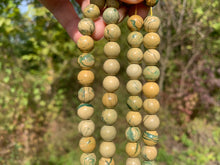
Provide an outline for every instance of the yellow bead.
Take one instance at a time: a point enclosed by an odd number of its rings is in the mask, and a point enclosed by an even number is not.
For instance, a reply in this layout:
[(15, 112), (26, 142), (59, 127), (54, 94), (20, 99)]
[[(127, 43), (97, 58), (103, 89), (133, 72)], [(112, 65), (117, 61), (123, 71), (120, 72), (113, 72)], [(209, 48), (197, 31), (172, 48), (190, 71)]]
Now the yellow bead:
[(104, 157), (106, 158), (110, 158), (113, 157), (114, 153), (115, 155), (116, 148), (115, 144), (112, 142), (102, 142), (100, 145), (99, 150), (100, 154)]
[(117, 105), (118, 101), (118, 98), (116, 94), (112, 93), (105, 93), (102, 98), (102, 101), (103, 105), (107, 107), (108, 108), (113, 108)]
[(82, 119), (86, 120), (92, 117), (93, 113), (94, 113), (94, 109), (92, 105), (91, 104), (83, 103), (81, 104), (77, 107), (77, 115)]
[(106, 43), (104, 47), (104, 51), (105, 55), (109, 58), (113, 58), (113, 59), (118, 57), (120, 53), (121, 50), (119, 44), (116, 42), (109, 42), (107, 43)]
[(157, 115), (146, 115), (143, 120), (144, 126), (145, 126), (147, 130), (152, 131), (156, 130), (159, 126), (160, 125), (160, 121)]
[(108, 92), (112, 92), (116, 91), (119, 87), (120, 84), (118, 78), (115, 76), (107, 76), (103, 81), (103, 85), (104, 89)]
[(156, 114), (159, 110), (160, 106), (160, 102), (159, 104), (158, 100), (154, 99), (146, 99), (143, 104), (143, 107), (144, 109), (147, 113), (153, 115), (151, 114)]
[(143, 72), (143, 75), (145, 79), (145, 80), (150, 81), (155, 81), (159, 78), (160, 74), (160, 71), (158, 67), (156, 66), (149, 66), (145, 67), (145, 68)]
[(78, 130), (80, 134), (81, 133), (83, 136), (88, 137), (92, 135), (95, 129), (95, 125), (93, 121), (91, 120), (84, 120), (80, 122), (78, 126)]
[(127, 68), (126, 72), (129, 78), (132, 79), (137, 79), (141, 76), (142, 72), (142, 67), (141, 69), (140, 65), (136, 64), (130, 64)]
[(93, 20), (98, 18), (100, 14), (100, 10), (99, 10), (98, 6), (97, 6), (93, 4), (89, 4), (83, 11), (83, 13), (84, 17), (93, 19)]
[(96, 163), (96, 155), (93, 153), (83, 153), (80, 158), (80, 161), (81, 165), (95, 165)]
[(101, 116), (102, 121), (109, 125), (111, 125), (115, 123), (117, 119), (118, 116), (116, 111), (113, 109), (105, 109), (102, 113), (102, 118)]
[(90, 153), (93, 152), (96, 146), (96, 142), (94, 137), (82, 137), (79, 142), (79, 146), (82, 151), (86, 153)]
[(117, 41), (121, 35), (121, 31), (119, 27), (115, 24), (110, 24), (106, 26), (104, 32), (104, 36), (106, 40), (111, 41)]
[(157, 131), (145, 131), (143, 135), (143, 139), (144, 143), (148, 146), (153, 146), (157, 144), (159, 139), (158, 140), (158, 135)]
[(155, 6), (158, 2), (159, 0), (146, 0), (147, 7), (148, 6), (152, 7)]
[(89, 102), (93, 100), (95, 96), (94, 91), (91, 87), (82, 87), (78, 92), (78, 97), (81, 102)]
[(100, 9), (104, 8), (105, 4), (105, 0), (90, 0), (90, 3), (93, 4), (97, 5)]
[(152, 98), (156, 97), (159, 93), (159, 87), (157, 83), (153, 82), (147, 82), (143, 87), (143, 91), (144, 95), (148, 98)]
[(102, 157), (99, 161), (99, 165), (115, 165), (115, 162), (113, 158), (106, 158)]
[(115, 8), (109, 7), (111, 8), (107, 8), (103, 13), (103, 18), (105, 23), (108, 24), (114, 24), (118, 23), (120, 16), (118, 10)]
[(156, 65), (160, 59), (160, 54), (157, 50), (153, 49), (148, 49), (144, 54), (144, 61), (146, 64), (147, 65)]
[(103, 66), (104, 71), (109, 75), (114, 76), (112, 75), (116, 75), (119, 71), (120, 69), (120, 65), (119, 62), (115, 59), (109, 59), (107, 60), (106, 60)]
[(126, 119), (129, 125), (132, 126), (139, 126), (137, 125), (141, 124), (142, 120), (142, 116), (141, 116), (140, 112), (133, 111), (129, 111), (126, 116)]
[(140, 47), (141, 43), (142, 45), (143, 40), (143, 36), (140, 32), (134, 31), (135, 32), (131, 32), (128, 36), (127, 39), (128, 43), (131, 47), (136, 48)]
[(141, 165), (140, 159), (138, 158), (128, 158), (126, 161), (126, 165)]
[(145, 47), (145, 48), (150, 49), (154, 49), (158, 47), (160, 43), (160, 36), (156, 33), (150, 32), (152, 33), (148, 33), (144, 36), (143, 43)]
[(82, 18), (78, 24), (78, 28), (81, 34), (86, 35), (92, 35), (95, 29), (95, 25), (93, 21), (89, 18), (83, 18), (83, 20)]
[(106, 125), (102, 127), (100, 131), (100, 134), (103, 140), (106, 141), (111, 141), (115, 139), (117, 132), (115, 127), (113, 126), (106, 126)]
[(77, 45), (80, 50), (85, 53), (86, 53), (92, 50), (94, 46), (94, 41), (90, 36), (84, 35), (86, 36), (81, 36), (77, 42)]
[(78, 63), (82, 69), (89, 69), (93, 67), (95, 63), (95, 59), (93, 55), (89, 53), (84, 53), (78, 57)]
[(119, 1), (117, 0), (106, 0), (106, 3), (108, 7), (118, 8), (116, 9), (118, 9), (120, 5)]
[(147, 16), (144, 21), (144, 25), (145, 31), (149, 33), (150, 32), (157, 32), (160, 26), (160, 19), (158, 17), (154, 16)]
[(137, 64), (141, 62), (143, 58), (143, 53), (141, 49), (139, 48), (131, 48), (127, 53), (127, 57), (130, 63), (132, 63)]
[(157, 151), (156, 147), (152, 146), (143, 146), (141, 152), (142, 155), (145, 160), (154, 160), (157, 156)]
[(134, 15), (128, 18), (130, 19), (127, 20), (127, 24), (128, 28), (132, 31), (140, 31), (142, 27), (144, 22), (142, 17), (138, 15)]
[(143, 103), (142, 99), (138, 96), (129, 96), (129, 98), (127, 100), (127, 104), (130, 109), (134, 111), (137, 111), (141, 109), (139, 108), (141, 108)]
[(128, 127), (125, 132), (125, 135), (128, 141), (129, 140), (131, 142), (137, 142), (140, 138), (141, 134), (141, 130), (137, 127)]
[(142, 85), (140, 81), (138, 80), (132, 80), (128, 81), (128, 82), (126, 86), (128, 92), (133, 96), (137, 96), (142, 90)]
[(80, 84), (84, 86), (88, 86), (92, 84), (94, 80), (95, 79), (94, 74), (92, 71), (88, 70), (84, 70), (80, 71), (77, 78)]
[(141, 147), (139, 143), (134, 143), (128, 142), (130, 143), (127, 143), (125, 148), (126, 152), (129, 156), (130, 157), (136, 157), (140, 154), (141, 150)]

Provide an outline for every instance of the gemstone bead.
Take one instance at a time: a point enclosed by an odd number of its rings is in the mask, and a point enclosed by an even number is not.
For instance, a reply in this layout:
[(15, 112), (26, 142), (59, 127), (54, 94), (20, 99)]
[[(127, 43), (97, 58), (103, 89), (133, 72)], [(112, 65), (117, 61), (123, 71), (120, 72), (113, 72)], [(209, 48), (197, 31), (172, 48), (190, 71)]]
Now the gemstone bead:
[(158, 47), (160, 43), (160, 36), (156, 33), (150, 32), (152, 33), (148, 33), (144, 36), (143, 43), (145, 47), (145, 48), (150, 49), (154, 49)]
[(95, 63), (95, 59), (93, 55), (89, 53), (84, 53), (78, 57), (78, 63), (82, 69), (89, 69), (93, 67)]
[(139, 143), (132, 143), (130, 142), (126, 144), (125, 150), (126, 152), (129, 156), (130, 157), (137, 157), (140, 153), (141, 151), (141, 147)]
[(80, 104), (77, 108), (77, 115), (82, 119), (86, 120), (92, 117), (93, 113), (94, 113), (94, 109), (92, 105), (87, 103), (84, 103)]
[(130, 109), (134, 111), (137, 111), (141, 109), (139, 108), (141, 108), (143, 103), (142, 99), (138, 96), (129, 96), (129, 98), (127, 100), (127, 104)]
[(104, 36), (106, 40), (111, 41), (117, 41), (121, 35), (121, 31), (119, 27), (115, 24), (110, 24), (106, 26), (104, 32)]
[(86, 153), (90, 153), (93, 152), (96, 146), (96, 142), (94, 137), (82, 137), (79, 142), (79, 146), (82, 151)]
[(104, 157), (106, 158), (110, 158), (113, 157), (114, 153), (115, 155), (116, 148), (115, 144), (112, 142), (102, 142), (100, 145), (99, 150), (100, 154)]
[(128, 92), (133, 96), (137, 96), (142, 90), (142, 85), (140, 81), (138, 80), (132, 80), (128, 81), (128, 82), (126, 86)]
[(143, 107), (144, 109), (147, 113), (153, 115), (151, 114), (155, 114), (159, 111), (160, 105), (160, 104), (157, 99), (146, 99), (143, 104)]
[(82, 18), (78, 24), (78, 30), (79, 30), (81, 34), (86, 35), (92, 35), (95, 29), (95, 25), (93, 21), (89, 18), (83, 18), (83, 20)]
[(129, 78), (132, 79), (137, 79), (141, 76), (142, 72), (142, 67), (141, 69), (140, 65), (136, 64), (132, 64), (128, 66), (126, 72)]
[(132, 63), (137, 64), (141, 62), (143, 58), (143, 53), (141, 49), (139, 48), (131, 48), (127, 53), (127, 57), (130, 63)]
[(99, 161), (99, 165), (115, 165), (115, 162), (113, 158), (106, 158), (102, 157)]
[(94, 73), (92, 71), (88, 70), (84, 70), (80, 71), (77, 78), (80, 84), (84, 86), (88, 86), (93, 83), (93, 82), (95, 78)]
[(87, 6), (86, 7), (83, 11), (83, 13), (84, 17), (93, 19), (94, 20), (98, 18), (100, 14), (100, 12), (99, 7), (93, 4), (90, 4)]
[(128, 158), (126, 161), (126, 165), (141, 165), (140, 159), (138, 158)]
[(159, 93), (159, 87), (157, 83), (153, 82), (149, 82), (145, 83), (143, 87), (143, 91), (144, 95), (148, 98), (152, 98), (156, 97)]
[(144, 69), (143, 73), (143, 77), (144, 75), (145, 80), (150, 81), (155, 81), (159, 78), (160, 74), (160, 71), (158, 67), (156, 66), (148, 66)]
[(102, 101), (103, 105), (107, 107), (108, 108), (113, 108), (117, 105), (118, 101), (118, 98), (116, 94), (112, 93), (105, 93), (102, 98)]
[(129, 140), (131, 142), (137, 142), (140, 138), (141, 134), (141, 130), (137, 127), (128, 127), (125, 132), (125, 135), (128, 141)]
[(92, 50), (94, 46), (94, 41), (90, 36), (84, 35), (85, 36), (81, 36), (77, 42), (77, 45), (78, 47), (82, 52), (86, 53)]
[(119, 87), (120, 83), (117, 77), (115, 76), (109, 76), (105, 77), (103, 81), (103, 85), (104, 89), (108, 92), (112, 92), (116, 91)]
[(134, 15), (128, 18), (130, 19), (127, 20), (127, 24), (128, 28), (132, 31), (140, 31), (142, 27), (144, 22), (142, 17), (138, 15)]
[(104, 70), (107, 74), (112, 76), (117, 74), (118, 73), (120, 69), (120, 65), (118, 61), (115, 59), (109, 59), (105, 61), (103, 67)]
[(115, 127), (113, 126), (106, 126), (106, 125), (102, 127), (100, 131), (100, 134), (103, 140), (106, 141), (111, 141), (115, 139), (117, 132)]
[(117, 24), (119, 20), (120, 16), (118, 10), (115, 8), (109, 7), (111, 8), (107, 8), (103, 13), (103, 18), (106, 24)]
[(102, 118), (101, 116), (102, 122), (103, 120), (106, 124), (111, 125), (115, 123), (117, 119), (118, 116), (116, 111), (113, 109), (105, 109), (102, 113)]
[(118, 8), (116, 9), (118, 9), (120, 5), (119, 1), (117, 0), (106, 0), (106, 3), (108, 7)]
[(93, 153), (83, 153), (80, 158), (80, 161), (81, 165), (95, 165), (96, 163), (96, 155)]
[(155, 159), (157, 155), (157, 151), (156, 147), (152, 146), (143, 146), (141, 152), (142, 155), (145, 160), (154, 160)]
[(153, 131), (157, 129), (159, 127), (160, 123), (160, 121), (157, 115), (146, 115), (143, 120), (144, 126), (145, 126), (147, 130)]
[(132, 126), (139, 126), (137, 125), (141, 124), (142, 120), (142, 116), (141, 116), (140, 112), (133, 111), (129, 111), (126, 116), (126, 119), (129, 125)]
[(83, 136), (87, 137), (92, 135), (95, 129), (95, 125), (93, 121), (91, 120), (84, 120), (80, 122), (78, 126), (78, 130), (80, 134), (81, 133)]
[(109, 58), (113, 58), (113, 59), (118, 57), (120, 53), (121, 50), (119, 44), (116, 42), (109, 42), (107, 43), (106, 43), (104, 47), (104, 51), (105, 55)]
[(135, 32), (131, 32), (128, 36), (127, 39), (128, 43), (131, 47), (136, 48), (140, 47), (141, 43), (142, 45), (143, 40), (143, 36), (140, 32), (134, 31)]
[(93, 4), (97, 5), (100, 9), (104, 8), (105, 4), (105, 0), (90, 0), (90, 3)]
[(89, 102), (93, 100), (95, 95), (94, 92), (94, 90), (90, 87), (82, 87), (78, 92), (78, 97), (81, 102)]
[(153, 49), (149, 49), (145, 51), (144, 56), (144, 61), (146, 64), (147, 65), (156, 65), (160, 59), (160, 54), (157, 50)]
[(159, 140), (158, 138), (158, 134), (157, 131), (145, 131), (143, 135), (143, 140), (145, 144), (149, 146), (153, 146), (157, 144)]
[(155, 6), (158, 2), (159, 0), (146, 0), (147, 7), (148, 6), (152, 7)]
[(155, 16), (147, 16), (144, 21), (144, 25), (145, 31), (149, 33), (150, 32), (157, 32), (160, 26), (160, 22), (161, 23), (159, 18)]

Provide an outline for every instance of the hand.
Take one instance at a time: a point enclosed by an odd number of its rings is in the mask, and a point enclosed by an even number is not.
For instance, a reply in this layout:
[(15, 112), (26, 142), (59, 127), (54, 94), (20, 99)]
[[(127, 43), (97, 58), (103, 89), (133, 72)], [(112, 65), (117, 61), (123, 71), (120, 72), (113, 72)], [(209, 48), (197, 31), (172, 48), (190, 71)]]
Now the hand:
[[(74, 9), (72, 3), (68, 0), (40, 0), (40, 1), (44, 6), (50, 10), (56, 18), (61, 24), (65, 29), (69, 35), (76, 43), (78, 39), (79, 39), (81, 35), (79, 31), (78, 30), (78, 23), (80, 19)], [(128, 13), (130, 15), (134, 14), (134, 9), (137, 8), (137, 14), (142, 16), (144, 18), (147, 14), (149, 10), (148, 9), (144, 4), (139, 2), (145, 1), (143, 0), (120, 0), (123, 2), (130, 4), (139, 4), (136, 6), (131, 6), (125, 5), (121, 6), (118, 10), (120, 15), (120, 22), (127, 14)], [(95, 40), (99, 40), (99, 39), (103, 38), (105, 25), (103, 18), (100, 16), (95, 22), (95, 30), (92, 36)], [(83, 10), (90, 2), (90, 0), (76, 0), (80, 5), (82, 9)]]

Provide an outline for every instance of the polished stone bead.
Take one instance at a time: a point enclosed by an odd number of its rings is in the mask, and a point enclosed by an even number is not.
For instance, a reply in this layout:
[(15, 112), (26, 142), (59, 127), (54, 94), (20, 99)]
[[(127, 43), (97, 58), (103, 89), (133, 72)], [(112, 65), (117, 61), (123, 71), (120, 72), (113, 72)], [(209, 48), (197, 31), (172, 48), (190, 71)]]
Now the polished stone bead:
[(77, 108), (77, 115), (82, 119), (86, 120), (91, 118), (94, 112), (94, 109), (92, 105), (87, 103), (84, 103), (80, 104)]
[(127, 57), (130, 63), (132, 63), (137, 64), (141, 62), (143, 58), (143, 53), (141, 49), (139, 48), (131, 48), (127, 53)]
[(160, 105), (160, 104), (157, 99), (146, 99), (143, 104), (143, 107), (144, 109), (147, 113), (152, 115), (157, 113), (159, 111)]
[(132, 126), (139, 126), (137, 125), (141, 124), (142, 120), (142, 116), (141, 116), (140, 112), (134, 111), (129, 111), (126, 116), (126, 119), (129, 125)]
[(137, 96), (142, 90), (142, 83), (138, 80), (132, 80), (128, 81), (128, 82), (126, 86), (127, 91), (133, 96)]
[(106, 141), (111, 141), (115, 139), (117, 132), (115, 127), (113, 126), (106, 126), (106, 125), (102, 127), (100, 131), (100, 134), (103, 140)]
[(79, 146), (82, 151), (86, 153), (90, 153), (93, 152), (96, 146), (96, 142), (94, 137), (82, 137), (79, 142)]
[(95, 59), (93, 55), (89, 53), (84, 53), (78, 57), (78, 63), (82, 69), (90, 69), (94, 66), (95, 62)]
[(118, 9), (120, 5), (119, 0), (106, 0), (106, 3), (108, 7), (112, 7)]
[(134, 31), (135, 32), (131, 32), (128, 36), (127, 39), (128, 43), (131, 47), (136, 48), (140, 47), (141, 43), (142, 45), (143, 40), (143, 36), (140, 32)]
[(127, 74), (130, 79), (137, 79), (141, 76), (142, 72), (142, 69), (140, 65), (136, 64), (130, 64), (127, 68), (126, 72)]
[(154, 160), (157, 156), (157, 151), (156, 147), (152, 146), (143, 146), (141, 152), (142, 155), (145, 160)]
[(114, 24), (110, 24), (106, 26), (104, 32), (104, 36), (106, 40), (111, 41), (117, 41), (121, 35), (121, 31), (119, 27), (117, 26), (119, 25)]
[(119, 62), (115, 59), (109, 59), (107, 60), (106, 60), (103, 66), (104, 71), (109, 75), (114, 76), (112, 75), (116, 75), (119, 71), (120, 69), (120, 65)]
[(143, 160), (142, 165), (156, 165), (158, 164), (154, 161), (144, 161)]
[(119, 87), (120, 83), (117, 77), (115, 76), (109, 76), (105, 77), (103, 81), (103, 85), (104, 89), (108, 92), (112, 92), (116, 91)]
[(83, 136), (88, 137), (92, 135), (95, 129), (95, 125), (93, 121), (91, 120), (84, 120), (80, 122), (78, 126), (78, 130), (80, 134), (81, 133)]
[(146, 64), (147, 65), (156, 65), (160, 59), (160, 54), (157, 50), (153, 49), (149, 49), (145, 51), (144, 56), (144, 61)]
[(151, 7), (155, 6), (158, 2), (160, 0), (146, 0), (146, 2), (147, 6)]
[(118, 101), (118, 98), (116, 94), (112, 93), (105, 93), (102, 98), (102, 102), (105, 107), (109, 108), (113, 108), (117, 105)]
[(145, 47), (145, 48), (150, 49), (154, 49), (158, 47), (160, 43), (160, 36), (156, 33), (150, 32), (152, 33), (148, 33), (144, 36), (143, 43)]
[(128, 28), (132, 31), (140, 31), (142, 27), (144, 22), (142, 17), (138, 15), (134, 15), (128, 18), (130, 19), (127, 20), (127, 24)]
[(92, 71), (88, 70), (83, 70), (81, 71), (80, 71), (77, 78), (79, 83), (84, 86), (88, 86), (92, 84), (95, 78), (94, 73)]
[(84, 103), (92, 101), (94, 99), (95, 95), (94, 90), (90, 87), (82, 87), (78, 92), (78, 97), (81, 102), (86, 102)]
[(141, 165), (141, 162), (139, 158), (128, 158), (126, 161), (126, 165)]
[(93, 4), (90, 4), (87, 6), (86, 7), (83, 11), (83, 13), (84, 17), (93, 19), (94, 20), (98, 18), (100, 14), (100, 10), (99, 7)]
[(150, 32), (157, 32), (160, 26), (160, 22), (161, 23), (159, 18), (155, 16), (147, 16), (144, 21), (144, 25), (145, 31), (149, 33)]
[(155, 81), (159, 78), (160, 74), (160, 71), (158, 67), (156, 66), (149, 66), (145, 67), (145, 68), (143, 72), (143, 75), (145, 79), (145, 80), (150, 81)]
[(103, 13), (103, 18), (106, 24), (114, 24), (118, 23), (120, 16), (118, 10), (115, 8), (109, 7), (111, 8), (107, 8)]
[(144, 143), (148, 146), (153, 146), (157, 144), (159, 140), (158, 138), (158, 134), (157, 131), (145, 131), (143, 134), (143, 139)]
[(125, 135), (128, 141), (129, 140), (131, 142), (137, 142), (140, 138), (141, 134), (141, 130), (137, 127), (128, 127), (125, 132)]
[(113, 158), (106, 158), (102, 157), (99, 161), (99, 165), (115, 165), (115, 162)]
[(156, 97), (159, 93), (159, 87), (157, 83), (153, 82), (149, 82), (145, 83), (143, 87), (143, 91), (144, 95), (148, 98), (152, 98)]
[(99, 150), (100, 154), (104, 157), (106, 158), (110, 158), (113, 157), (114, 153), (115, 155), (116, 148), (115, 144), (112, 142), (102, 142), (100, 145)]
[(143, 120), (143, 123), (146, 129), (150, 131), (154, 131), (155, 130), (159, 127), (160, 123), (160, 121), (157, 115), (146, 115)]
[(90, 0), (90, 3), (93, 4), (97, 5), (100, 9), (104, 8), (105, 4), (105, 0)]
[(118, 57), (120, 53), (121, 50), (119, 44), (116, 42), (109, 42), (107, 43), (106, 43), (104, 47), (104, 51), (105, 55), (109, 58), (113, 58), (113, 59)]
[(113, 109), (105, 109), (102, 113), (102, 118), (101, 116), (102, 121), (109, 125), (110, 125), (114, 124), (117, 120), (118, 114), (117, 116), (117, 112)]
[(94, 46), (94, 40), (89, 36), (85, 35), (83, 36), (82, 36), (78, 39), (77, 44), (78, 48), (83, 52), (86, 53), (92, 50)]
[(141, 150), (141, 147), (139, 143), (128, 142), (126, 145), (125, 150), (128, 155), (128, 156), (134, 158), (132, 157), (136, 157), (140, 154)]
[(96, 163), (96, 155), (93, 153), (83, 153), (80, 158), (80, 161), (81, 165), (95, 165)]
[(127, 104), (130, 109), (134, 111), (137, 111), (141, 109), (139, 108), (141, 108), (143, 103), (142, 99), (138, 96), (129, 96), (129, 98), (127, 100)]
[(95, 25), (93, 21), (89, 18), (83, 18), (83, 20), (82, 18), (78, 24), (78, 30), (79, 30), (81, 34), (86, 35), (92, 35), (95, 29)]

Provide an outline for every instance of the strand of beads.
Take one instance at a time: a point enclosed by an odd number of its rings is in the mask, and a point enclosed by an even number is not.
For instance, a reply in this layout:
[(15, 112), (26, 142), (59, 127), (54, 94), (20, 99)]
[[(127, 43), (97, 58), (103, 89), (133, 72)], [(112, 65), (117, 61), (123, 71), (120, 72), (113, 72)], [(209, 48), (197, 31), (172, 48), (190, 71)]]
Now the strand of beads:
[(114, 109), (118, 102), (118, 97), (114, 92), (118, 89), (120, 84), (118, 79), (115, 75), (119, 72), (120, 68), (119, 62), (115, 58), (119, 57), (120, 51), (120, 47), (117, 41), (121, 35), (120, 28), (116, 24), (119, 20), (119, 14), (117, 9), (115, 9), (119, 7), (119, 2), (116, 0), (107, 0), (106, 2), (108, 7), (103, 14), (103, 19), (107, 25), (105, 28), (104, 35), (105, 39), (109, 41), (104, 47), (104, 52), (108, 59), (104, 63), (103, 67), (104, 71), (109, 75), (103, 79), (103, 86), (107, 93), (103, 94), (102, 102), (106, 109), (102, 113), (102, 119), (106, 124), (101, 128), (100, 133), (101, 136), (104, 141), (100, 145), (99, 151), (103, 157), (99, 160), (99, 165), (115, 165), (114, 159), (112, 158), (116, 151), (116, 147), (113, 141), (115, 138), (117, 133), (116, 129), (113, 125), (117, 119), (117, 113)]
[(159, 78), (160, 74), (160, 70), (159, 69), (156, 65), (160, 59), (160, 55), (158, 51), (156, 49), (160, 43), (160, 38), (158, 34), (156, 33), (158, 30), (160, 25), (160, 21), (158, 17), (152, 16), (152, 6), (157, 5), (155, 4), (159, 1), (157, 0), (146, 0), (147, 5), (151, 7), (151, 16), (147, 16), (144, 21), (144, 26), (145, 30), (147, 33), (144, 37), (144, 47), (147, 49), (144, 54), (144, 61), (146, 65), (145, 70), (144, 68), (143, 75), (144, 77), (147, 82), (144, 84), (143, 89), (143, 93), (148, 98), (144, 100), (143, 107), (146, 113), (148, 114), (144, 117), (143, 121), (144, 127), (145, 125), (146, 130), (143, 134), (143, 140), (145, 144), (143, 147), (141, 152), (144, 159), (143, 165), (156, 164), (155, 161), (154, 161), (157, 155), (157, 150), (155, 146), (158, 142), (158, 134), (156, 130), (159, 127), (160, 121), (157, 115), (156, 114), (158, 111), (160, 107), (158, 100), (154, 98), (159, 94), (159, 87), (157, 83), (155, 81)]
[(100, 14), (99, 8), (95, 4), (90, 4), (85, 8), (83, 12), (84, 18), (79, 22), (78, 27), (79, 30), (82, 35), (77, 42), (77, 47), (83, 52), (78, 58), (78, 63), (82, 69), (79, 73), (77, 78), (79, 82), (83, 87), (78, 91), (78, 98), (82, 103), (78, 106), (77, 113), (82, 120), (79, 124), (78, 127), (79, 132), (84, 136), (80, 139), (79, 144), (80, 149), (84, 152), (80, 158), (81, 165), (96, 165), (96, 156), (93, 152), (96, 146), (96, 140), (92, 135), (95, 129), (95, 125), (91, 118), (94, 112), (94, 108), (90, 103), (95, 97), (94, 91), (91, 85), (93, 82), (95, 77), (93, 72), (90, 70), (93, 66), (95, 62), (95, 59), (93, 55), (89, 53), (94, 47), (94, 42), (90, 35), (92, 35), (95, 29), (95, 26), (93, 20), (97, 19)]
[(126, 70), (128, 77), (132, 80), (129, 80), (126, 86), (127, 90), (131, 96), (127, 99), (127, 104), (130, 110), (127, 114), (126, 117), (127, 122), (130, 126), (126, 129), (125, 133), (126, 137), (129, 142), (126, 145), (126, 153), (127, 153), (129, 157), (126, 162), (126, 165), (141, 165), (140, 159), (136, 157), (138, 157), (141, 151), (141, 147), (139, 142), (137, 141), (139, 140), (141, 136), (141, 132), (138, 126), (139, 125), (141, 124), (142, 120), (142, 116), (139, 111), (141, 108), (143, 103), (141, 98), (138, 96), (142, 90), (142, 83), (138, 80), (139, 78), (142, 74), (142, 69), (140, 65), (138, 64), (142, 61), (143, 55), (143, 51), (139, 48), (143, 41), (143, 35), (139, 32), (141, 29), (143, 25), (143, 20), (141, 16), (137, 15), (134, 15), (129, 18), (127, 22), (128, 28), (132, 31), (128, 36), (127, 40), (129, 44), (132, 48), (128, 51), (127, 56), (128, 59), (130, 63)]

